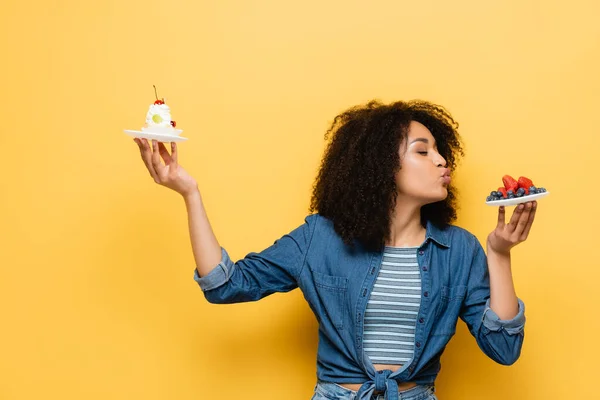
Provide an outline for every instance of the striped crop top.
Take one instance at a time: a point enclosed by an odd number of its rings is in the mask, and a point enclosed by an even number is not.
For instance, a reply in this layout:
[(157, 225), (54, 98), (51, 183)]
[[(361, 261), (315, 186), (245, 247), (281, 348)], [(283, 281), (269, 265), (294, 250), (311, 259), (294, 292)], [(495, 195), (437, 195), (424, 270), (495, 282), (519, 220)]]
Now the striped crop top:
[(384, 251), (381, 268), (376, 280), (366, 308), (364, 323), (364, 350), (374, 364), (406, 364), (411, 360), (414, 350), (416, 320), (420, 305), (421, 297), (421, 281), (419, 268), (417, 260), (417, 247), (390, 247), (386, 246)]

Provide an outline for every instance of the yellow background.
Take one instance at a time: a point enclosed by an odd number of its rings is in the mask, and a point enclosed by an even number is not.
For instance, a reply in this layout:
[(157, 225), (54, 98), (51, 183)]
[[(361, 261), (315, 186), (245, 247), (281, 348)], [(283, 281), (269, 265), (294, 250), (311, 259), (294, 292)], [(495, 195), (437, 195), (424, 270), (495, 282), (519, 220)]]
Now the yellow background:
[(482, 242), (495, 225), (496, 209), (483, 204), (488, 192), (500, 186), (503, 174), (526, 175), (552, 194), (539, 202), (539, 212), (529, 239), (512, 252), (517, 293), (527, 305), (526, 338), (521, 358), (511, 367), (500, 366), (484, 356), (462, 322), (442, 358), (443, 368), (437, 382), (439, 399), (513, 399), (600, 398), (597, 387), (599, 348), (598, 342), (598, 169), (600, 82), (600, 4), (596, 1), (415, 2), (401, 1), (123, 1), (4, 1), (0, 18), (2, 83), (0, 87), (2, 159), (0, 237), (0, 399), (310, 399), (315, 382), (317, 323), (299, 290), (266, 298), (259, 302), (222, 306), (209, 304), (192, 278), (194, 267), (182, 198), (153, 182), (141, 161), (137, 147), (122, 129), (140, 129), (156, 84), (189, 141), (180, 144), (180, 163), (198, 180), (215, 234), (235, 259), (262, 248), (301, 223), (307, 212), (311, 188), (325, 143), (322, 136), (334, 116), (347, 107), (376, 98), (386, 101), (420, 98), (444, 104), (459, 122), (468, 153), (457, 174), (462, 203), (458, 224), (474, 232)]

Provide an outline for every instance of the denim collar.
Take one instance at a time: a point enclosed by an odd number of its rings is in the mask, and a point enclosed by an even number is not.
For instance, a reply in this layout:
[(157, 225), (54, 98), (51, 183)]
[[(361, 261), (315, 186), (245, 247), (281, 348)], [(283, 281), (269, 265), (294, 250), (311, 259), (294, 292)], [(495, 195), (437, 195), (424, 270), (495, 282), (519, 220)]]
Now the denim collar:
[(428, 219), (426, 229), (426, 240), (430, 239), (434, 241), (440, 245), (448, 248), (450, 247), (447, 229), (442, 229), (438, 227), (430, 221)]

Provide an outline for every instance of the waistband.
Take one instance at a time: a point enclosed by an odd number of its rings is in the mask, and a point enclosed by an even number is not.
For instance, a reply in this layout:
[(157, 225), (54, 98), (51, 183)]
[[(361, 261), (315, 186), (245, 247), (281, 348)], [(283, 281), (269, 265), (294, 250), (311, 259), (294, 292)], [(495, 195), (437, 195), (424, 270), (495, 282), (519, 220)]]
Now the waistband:
[[(387, 391), (385, 393), (373, 394), (371, 389), (371, 394), (366, 398), (370, 400), (394, 400), (398, 399), (405, 400), (423, 400), (434, 399), (435, 386), (431, 384), (425, 385), (418, 385), (405, 390), (396, 390), (398, 396), (394, 397), (396, 393), (391, 393)], [(315, 387), (315, 392), (319, 393), (329, 398), (345, 398), (351, 400), (365, 399), (365, 396), (357, 397), (359, 391), (352, 390), (332, 382), (328, 382), (317, 380), (317, 383)]]

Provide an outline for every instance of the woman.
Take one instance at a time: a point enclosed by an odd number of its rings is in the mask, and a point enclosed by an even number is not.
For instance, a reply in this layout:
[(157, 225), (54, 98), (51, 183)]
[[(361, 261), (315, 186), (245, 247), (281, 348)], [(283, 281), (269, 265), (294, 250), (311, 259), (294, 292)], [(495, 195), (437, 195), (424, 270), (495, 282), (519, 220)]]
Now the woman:
[(317, 379), (313, 399), (436, 399), (434, 382), (439, 371), (442, 352), (455, 331), (458, 317), (464, 321), (484, 353), (499, 364), (510, 365), (518, 359), (524, 338), (524, 304), (516, 295), (512, 279), (510, 249), (527, 238), (535, 216), (537, 202), (530, 202), (517, 206), (509, 222), (505, 223), (505, 209), (500, 207), (496, 226), (487, 238), (487, 256), (476, 237), (464, 229), (451, 224), (456, 218), (456, 194), (450, 178), (463, 152), (456, 122), (443, 107), (423, 101), (397, 102), (388, 105), (373, 101), (365, 105), (352, 108), (337, 116), (326, 135), (331, 135), (314, 187), (309, 214), (301, 225), (259, 253), (251, 253), (234, 263), (213, 235), (196, 182), (178, 163), (176, 143), (171, 143), (171, 155), (162, 143), (136, 139), (144, 162), (155, 182), (175, 190), (184, 197), (189, 217), (189, 228), (196, 265), (194, 277), (209, 302), (222, 304), (257, 300), (276, 292), (287, 292), (299, 287), (319, 322), (319, 341), (317, 357)]

